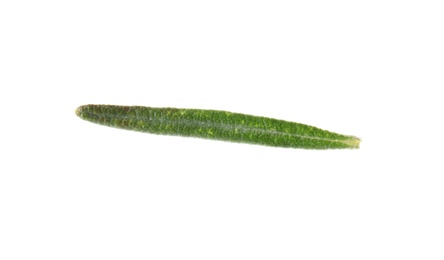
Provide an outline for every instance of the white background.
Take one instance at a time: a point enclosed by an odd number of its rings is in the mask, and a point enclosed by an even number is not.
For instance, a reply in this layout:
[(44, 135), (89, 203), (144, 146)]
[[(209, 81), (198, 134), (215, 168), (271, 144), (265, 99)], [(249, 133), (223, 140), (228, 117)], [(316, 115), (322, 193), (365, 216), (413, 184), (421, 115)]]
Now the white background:
[[(0, 154), (0, 259), (378, 259), (444, 259), (443, 95), (444, 77), (444, 7), (440, 1), (107, 1), (1, 1), (0, 6)], [(176, 137), (160, 136), (108, 128), (83, 121), (74, 114), (75, 107), (89, 103), (215, 109), (272, 117), (304, 123), (341, 133), (359, 136), (363, 141), (360, 150), (317, 151), (276, 148)]]

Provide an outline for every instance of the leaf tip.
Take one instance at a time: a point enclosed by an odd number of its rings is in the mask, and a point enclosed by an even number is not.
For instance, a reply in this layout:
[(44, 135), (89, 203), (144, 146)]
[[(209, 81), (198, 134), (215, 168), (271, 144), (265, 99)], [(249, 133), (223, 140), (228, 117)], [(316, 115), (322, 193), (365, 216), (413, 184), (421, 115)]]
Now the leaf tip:
[(344, 140), (343, 143), (349, 146), (350, 148), (355, 149), (359, 149), (360, 147), (360, 145), (361, 139), (357, 137), (352, 137), (348, 140)]
[(84, 106), (80, 106), (76, 108), (75, 113), (78, 117), (81, 117)]

